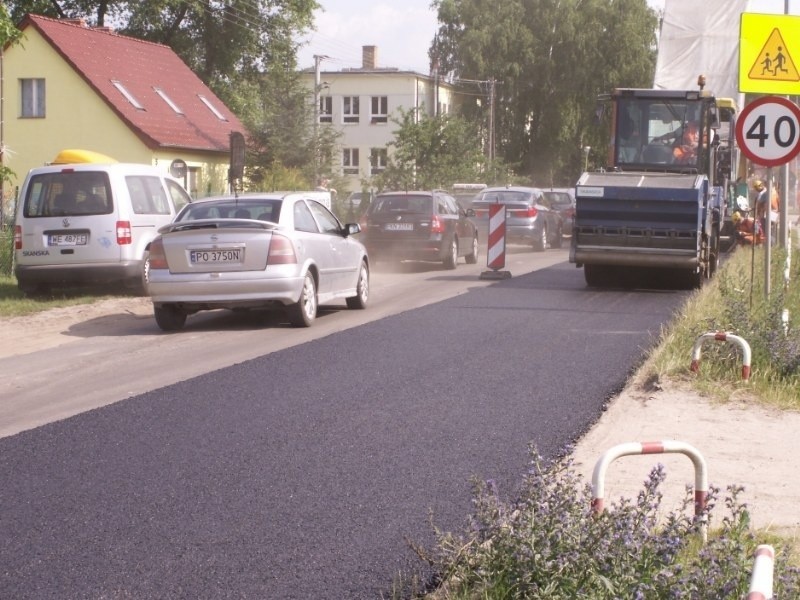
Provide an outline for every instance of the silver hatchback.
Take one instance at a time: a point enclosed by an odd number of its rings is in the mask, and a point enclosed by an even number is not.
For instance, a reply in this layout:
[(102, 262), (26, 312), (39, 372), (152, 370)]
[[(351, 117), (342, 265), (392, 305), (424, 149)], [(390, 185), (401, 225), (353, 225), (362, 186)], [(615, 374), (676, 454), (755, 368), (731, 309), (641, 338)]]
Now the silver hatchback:
[(361, 309), (366, 307), (369, 295), (369, 262), (365, 247), (352, 236), (361, 230), (356, 223), (344, 225), (322, 204), (314, 198), (315, 192), (293, 192), (214, 198), (197, 201), (183, 208), (172, 223), (161, 228), (150, 249), (150, 273), (148, 290), (153, 303), (155, 319), (160, 328), (167, 331), (182, 329), (188, 315), (201, 310), (261, 308), (276, 306), (284, 308), (291, 324), (298, 327), (309, 327), (316, 317), (318, 305), (343, 298), (349, 308)]

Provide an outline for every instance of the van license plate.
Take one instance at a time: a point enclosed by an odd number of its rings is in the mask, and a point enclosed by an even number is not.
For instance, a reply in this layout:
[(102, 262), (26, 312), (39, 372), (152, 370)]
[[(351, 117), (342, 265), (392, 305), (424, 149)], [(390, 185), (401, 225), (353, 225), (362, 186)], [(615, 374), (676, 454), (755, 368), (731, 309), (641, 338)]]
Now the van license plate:
[(88, 240), (88, 234), (83, 233), (81, 234), (50, 234), (48, 237), (48, 246), (69, 246), (86, 245)]
[(413, 231), (414, 227), (413, 223), (387, 223), (384, 228), (388, 231)]
[(243, 248), (236, 248), (234, 249), (195, 250), (190, 251), (190, 262), (193, 264), (226, 263), (238, 263), (242, 262)]

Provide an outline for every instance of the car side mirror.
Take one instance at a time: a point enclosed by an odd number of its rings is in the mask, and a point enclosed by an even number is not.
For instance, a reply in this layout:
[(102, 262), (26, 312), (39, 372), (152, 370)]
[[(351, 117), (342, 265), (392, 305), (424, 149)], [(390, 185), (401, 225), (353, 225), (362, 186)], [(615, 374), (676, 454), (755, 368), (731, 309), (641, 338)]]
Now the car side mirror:
[(345, 237), (357, 234), (361, 232), (361, 226), (357, 223), (347, 223), (344, 227), (344, 233)]
[(463, 211), (466, 217), (475, 217), (476, 215), (474, 209), (470, 208)]

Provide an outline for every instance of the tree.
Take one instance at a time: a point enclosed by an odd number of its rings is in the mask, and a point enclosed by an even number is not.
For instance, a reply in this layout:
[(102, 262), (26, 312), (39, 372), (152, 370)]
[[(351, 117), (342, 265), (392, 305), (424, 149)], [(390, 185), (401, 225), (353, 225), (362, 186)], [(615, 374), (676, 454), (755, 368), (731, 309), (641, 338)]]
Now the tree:
[(475, 124), (460, 117), (445, 115), (417, 118), (418, 114), (416, 109), (400, 112), (400, 117), (393, 120), (400, 127), (395, 132), (395, 141), (390, 144), (395, 149), (384, 172), (376, 178), (376, 188), (381, 189), (430, 189), (447, 187), (457, 181), (478, 181), (485, 168), (485, 160), (481, 148), (481, 141)]
[[(499, 156), (541, 185), (551, 185), (575, 181), (582, 167), (582, 146), (605, 147), (608, 134), (593, 125), (597, 96), (618, 86), (651, 87), (655, 65), (657, 14), (642, 0), (507, 0), (486, 10), (484, 0), (434, 0), (440, 24), (435, 44), (431, 49), (442, 70), (456, 79), (497, 80), (494, 122)], [(486, 103), (474, 104), (469, 114), (487, 120)]]
[[(0, 92), (4, 86), (3, 61), (3, 52), (5, 47), (20, 43), (22, 39), (22, 32), (16, 28), (13, 22), (5, 4), (0, 3)], [(0, 229), (4, 225), (6, 212), (5, 191), (6, 184), (12, 181), (16, 176), (13, 170), (7, 167), (4, 162), (5, 148), (5, 141), (3, 138), (3, 129), (2, 122), (4, 118), (3, 94), (0, 94)]]
[(272, 171), (291, 174), (290, 180), (299, 172), (310, 183), (311, 176), (309, 148), (312, 110), (305, 98), (297, 70), (297, 36), (313, 25), (313, 11), (320, 5), (313, 0), (152, 0), (14, 0), (9, 3), (14, 17), (19, 20), (28, 12), (59, 18), (84, 18), (91, 24), (99, 26), (112, 21), (120, 34), (169, 45), (181, 58), (245, 124), (249, 131), (248, 170), (260, 181), (275, 180)]

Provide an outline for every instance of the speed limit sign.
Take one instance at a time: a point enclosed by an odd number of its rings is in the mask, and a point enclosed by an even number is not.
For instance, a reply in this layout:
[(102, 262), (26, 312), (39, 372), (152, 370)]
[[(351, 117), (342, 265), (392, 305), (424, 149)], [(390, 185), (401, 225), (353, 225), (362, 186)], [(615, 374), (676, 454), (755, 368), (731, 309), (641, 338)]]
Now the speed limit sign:
[(762, 166), (771, 167), (787, 163), (800, 152), (800, 109), (797, 105), (785, 98), (776, 96), (767, 96), (753, 101), (744, 108), (736, 123), (736, 139), (743, 153), (752, 161)]

